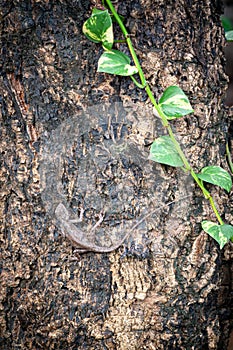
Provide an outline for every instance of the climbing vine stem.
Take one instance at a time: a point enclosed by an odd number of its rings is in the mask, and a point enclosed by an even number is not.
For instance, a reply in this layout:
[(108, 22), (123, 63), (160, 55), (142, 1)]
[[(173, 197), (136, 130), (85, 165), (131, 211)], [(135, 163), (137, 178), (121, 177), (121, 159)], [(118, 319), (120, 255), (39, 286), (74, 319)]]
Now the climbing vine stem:
[[(102, 72), (112, 74), (124, 76), (129, 76), (137, 87), (145, 90), (154, 108), (154, 114), (161, 119), (163, 125), (168, 135), (161, 136), (154, 141), (150, 150), (150, 159), (156, 162), (182, 168), (190, 173), (196, 183), (202, 191), (204, 196), (209, 202), (219, 224), (209, 221), (202, 221), (202, 228), (206, 232), (218, 242), (221, 249), (229, 240), (233, 240), (233, 226), (224, 223), (218, 211), (213, 198), (208, 190), (204, 187), (204, 182), (210, 183), (221, 187), (226, 191), (230, 192), (232, 185), (232, 180), (230, 174), (225, 170), (219, 166), (208, 166), (204, 168), (198, 173), (194, 171), (176, 139), (169, 122), (170, 120), (182, 117), (193, 112), (191, 104), (182, 89), (177, 86), (169, 86), (163, 93), (158, 102), (157, 102), (149, 85), (147, 82), (138, 58), (133, 46), (130, 36), (122, 20), (122, 16), (118, 14), (110, 0), (104, 0), (103, 3), (107, 10), (93, 9), (92, 16), (83, 24), (83, 31), (87, 38), (96, 43), (100, 42), (104, 48), (104, 52), (101, 56), (98, 62), (98, 72)], [(128, 46), (134, 66), (132, 66), (130, 58), (122, 52), (112, 48), (113, 44), (117, 42), (126, 42)], [(112, 20), (111, 16), (113, 16), (118, 24), (124, 36), (124, 40), (120, 40), (114, 41)], [(133, 75), (138, 74), (140, 81), (139, 83)]]

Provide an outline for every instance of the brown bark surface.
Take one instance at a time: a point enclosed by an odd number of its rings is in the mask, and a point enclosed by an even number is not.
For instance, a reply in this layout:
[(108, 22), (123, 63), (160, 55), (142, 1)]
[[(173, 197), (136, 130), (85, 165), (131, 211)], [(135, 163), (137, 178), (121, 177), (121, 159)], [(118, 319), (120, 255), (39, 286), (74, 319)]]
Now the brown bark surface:
[[(230, 294), (232, 275), (230, 244), (221, 253), (215, 241), (201, 231), (200, 222), (204, 219), (214, 219), (211, 209), (191, 180), (178, 169), (161, 166), (148, 160), (149, 146), (155, 137), (165, 133), (153, 115), (145, 92), (134, 87), (130, 79), (97, 73), (97, 64), (101, 51), (99, 46), (88, 41), (82, 34), (82, 24), (89, 16), (96, 1), (74, 0), (8, 1), (1, 4), (1, 44), (2, 48), (1, 103), (1, 246), (2, 250), (1, 301), (1, 349), (158, 349), (185, 350), (226, 349), (230, 331), (231, 311)], [(178, 85), (186, 92), (196, 112), (171, 124), (196, 172), (206, 165), (220, 165), (227, 169), (225, 149), (230, 117), (223, 105), (226, 82), (223, 51), (224, 36), (220, 21), (221, 7), (218, 1), (171, 1), (144, 0), (117, 2), (118, 11), (124, 16), (148, 82), (157, 99), (169, 85)], [(64, 235), (52, 216), (55, 206), (65, 197), (77, 216), (83, 206), (85, 211), (84, 229), (88, 233), (102, 210), (105, 215), (100, 231), (87, 238), (102, 245), (112, 239), (116, 242), (118, 234), (123, 235), (139, 220), (151, 213), (135, 230), (118, 250), (108, 254), (87, 253), (77, 256), (74, 245)], [(232, 198), (222, 190), (210, 188), (216, 199), (221, 215), (227, 223), (232, 223)], [(44, 162), (44, 148), (53, 141), (54, 162)], [(54, 136), (61, 125), (66, 127), (60, 133), (68, 145), (66, 150), (59, 148), (59, 140)], [(77, 140), (73, 140), (76, 130), (67, 120), (78, 123)], [(173, 200), (178, 201), (172, 206), (163, 205)], [(57, 190), (59, 180), (64, 196)], [(116, 37), (122, 37), (116, 29)]]

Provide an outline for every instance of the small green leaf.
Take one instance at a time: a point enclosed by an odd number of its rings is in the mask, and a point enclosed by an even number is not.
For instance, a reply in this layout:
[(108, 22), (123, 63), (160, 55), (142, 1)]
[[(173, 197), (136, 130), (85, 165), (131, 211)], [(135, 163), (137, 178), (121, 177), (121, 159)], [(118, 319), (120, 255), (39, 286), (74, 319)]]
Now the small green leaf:
[(137, 66), (131, 66), (130, 63), (130, 59), (128, 56), (121, 52), (117, 50), (110, 50), (112, 51), (107, 51), (102, 54), (99, 60), (98, 65), (98, 72), (102, 72), (112, 74), (124, 76), (130, 76), (137, 73), (138, 71), (136, 67)]
[(218, 166), (207, 166), (201, 170), (201, 173), (197, 174), (198, 178), (204, 181), (218, 186), (224, 189), (229, 192), (230, 192), (232, 186), (232, 182), (230, 174), (225, 170), (222, 168)]
[(181, 89), (177, 86), (169, 86), (164, 92), (162, 96), (159, 101), (159, 105), (168, 119), (171, 119), (178, 118), (193, 112), (193, 110), (187, 96), (185, 94), (182, 89)]
[(224, 224), (225, 225), (219, 225), (213, 222), (209, 221), (203, 221), (202, 223), (202, 227), (205, 232), (207, 233), (219, 243), (220, 247), (221, 250), (224, 246), (229, 240), (233, 235), (233, 226)]
[(83, 25), (83, 32), (86, 37), (90, 40), (98, 44), (100, 41), (105, 49), (110, 50), (112, 47), (114, 39), (113, 36), (113, 32), (111, 16), (109, 14), (107, 10), (103, 11), (94, 8), (91, 16)]
[(219, 18), (221, 18), (222, 25), (223, 27), (226, 32), (229, 31), (233, 30), (233, 24), (231, 19), (223, 15)]
[(229, 31), (228, 30), (225, 34), (226, 40), (229, 41), (233, 41), (233, 30)]
[(150, 159), (156, 162), (169, 165), (175, 167), (180, 167), (184, 165), (183, 162), (178, 153), (175, 149), (172, 141), (169, 136), (165, 135), (158, 138), (153, 142), (152, 146), (151, 146), (149, 159)]

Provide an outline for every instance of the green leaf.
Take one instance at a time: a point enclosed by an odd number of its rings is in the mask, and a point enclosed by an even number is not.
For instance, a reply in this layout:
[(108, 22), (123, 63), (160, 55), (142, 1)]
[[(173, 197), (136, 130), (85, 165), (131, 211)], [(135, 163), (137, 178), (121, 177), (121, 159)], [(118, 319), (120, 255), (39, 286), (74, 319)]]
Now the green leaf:
[(181, 89), (177, 86), (169, 86), (164, 92), (162, 96), (159, 101), (159, 105), (164, 113), (166, 115), (167, 119), (171, 119), (178, 118), (193, 112), (193, 110), (187, 96), (185, 94), (182, 89)]
[(151, 146), (149, 159), (150, 159), (156, 162), (169, 165), (175, 167), (180, 167), (184, 165), (182, 160), (179, 155), (177, 151), (175, 150), (174, 145), (170, 137), (166, 135), (158, 138), (153, 142), (152, 146)]
[(229, 31), (233, 30), (233, 24), (231, 19), (223, 15), (219, 18), (221, 18), (222, 25), (223, 27), (226, 32)]
[(229, 31), (228, 30), (225, 34), (226, 40), (229, 41), (233, 41), (233, 30)]
[(131, 66), (130, 63), (130, 59), (128, 56), (121, 52), (117, 50), (110, 50), (112, 51), (107, 51), (102, 54), (99, 60), (98, 65), (98, 72), (102, 72), (112, 74), (124, 76), (130, 76), (137, 73), (138, 71), (136, 67), (137, 66)]
[(230, 174), (225, 170), (222, 168), (218, 166), (207, 166), (201, 170), (201, 173), (197, 174), (198, 178), (204, 181), (218, 186), (224, 189), (229, 192), (230, 192), (232, 186), (232, 182)]
[(103, 11), (94, 8), (91, 16), (83, 25), (83, 32), (86, 37), (90, 40), (96, 43), (97, 43), (101, 42), (104, 48), (108, 50), (110, 50), (112, 47), (114, 39), (113, 36), (113, 30), (111, 17), (108, 12), (107, 10)]
[(219, 243), (220, 247), (221, 250), (227, 242), (232, 238), (233, 234), (233, 226), (224, 224), (225, 225), (219, 225), (213, 222), (209, 221), (203, 221), (202, 223), (202, 227), (205, 232), (207, 233)]

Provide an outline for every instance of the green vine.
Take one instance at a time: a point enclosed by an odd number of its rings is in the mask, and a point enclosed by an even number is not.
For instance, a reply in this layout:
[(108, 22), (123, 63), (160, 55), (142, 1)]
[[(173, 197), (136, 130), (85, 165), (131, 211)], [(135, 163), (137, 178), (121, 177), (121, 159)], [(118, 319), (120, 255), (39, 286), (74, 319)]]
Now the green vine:
[[(145, 90), (154, 108), (155, 115), (159, 117), (168, 135), (161, 136), (154, 141), (150, 150), (150, 160), (175, 167), (180, 167), (189, 172), (201, 190), (204, 196), (209, 202), (217, 219), (218, 223), (204, 220), (201, 224), (202, 229), (217, 241), (221, 249), (229, 240), (233, 240), (233, 226), (224, 223), (218, 211), (214, 201), (211, 195), (204, 185), (204, 182), (219, 186), (228, 192), (230, 192), (232, 185), (232, 180), (230, 174), (225, 170), (219, 166), (208, 166), (204, 168), (198, 173), (194, 171), (177, 141), (168, 120), (177, 119), (193, 112), (193, 110), (187, 96), (178, 86), (169, 86), (163, 93), (162, 97), (157, 102), (147, 82), (131, 41), (130, 36), (123, 22), (122, 17), (118, 14), (110, 0), (105, 0), (103, 3), (105, 10), (93, 9), (91, 17), (83, 24), (83, 32), (87, 38), (96, 43), (101, 43), (104, 51), (98, 62), (98, 72), (102, 72), (112, 74), (124, 76), (129, 76), (137, 87)], [(128, 46), (134, 65), (130, 65), (131, 59), (121, 51), (113, 49), (114, 40), (112, 18), (117, 22), (123, 34), (124, 38), (121, 42), (125, 42)], [(139, 83), (133, 75), (138, 74), (140, 81)]]

